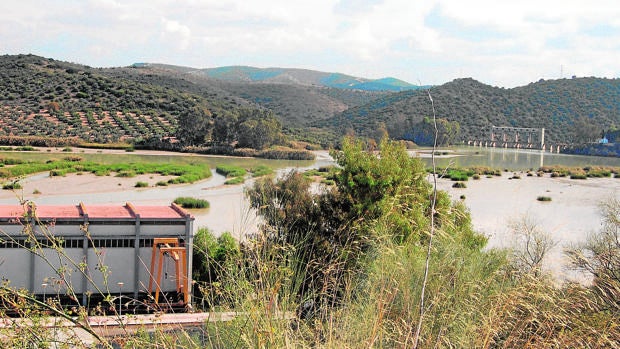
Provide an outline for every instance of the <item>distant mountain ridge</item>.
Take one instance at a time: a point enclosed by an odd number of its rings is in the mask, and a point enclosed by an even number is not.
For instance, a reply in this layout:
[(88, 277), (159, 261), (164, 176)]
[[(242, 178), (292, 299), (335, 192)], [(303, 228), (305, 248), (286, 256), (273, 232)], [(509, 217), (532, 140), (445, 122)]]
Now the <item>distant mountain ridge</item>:
[[(184, 67), (175, 67), (176, 70), (188, 74), (202, 76), (227, 82), (238, 83), (269, 83), (292, 84), (306, 86), (319, 86), (343, 89), (349, 89), (367, 91), (386, 91), (395, 92), (420, 89), (421, 86), (414, 85), (402, 80), (391, 77), (376, 79), (361, 78), (339, 73), (330, 73), (305, 69), (289, 68), (260, 68), (248, 66), (225, 66), (216, 68), (196, 69)], [(133, 67), (152, 66), (160, 66), (169, 69), (173, 66), (155, 64), (141, 63), (135, 63)]]
[(544, 80), (509, 89), (490, 86), (470, 78), (457, 80), (427, 89), (407, 90), (398, 92), (342, 88), (332, 86), (397, 85), (403, 83), (396, 79), (364, 80), (341, 74), (324, 73), (302, 69), (260, 69), (248, 67), (218, 68), (219, 78), (210, 77), (203, 70), (162, 64), (140, 63), (130, 67), (96, 68), (30, 55), (0, 56), (0, 136), (76, 137), (103, 143), (124, 140), (168, 139), (177, 135), (180, 118), (190, 119), (200, 112), (211, 117), (209, 127), (215, 122), (241, 115), (244, 109), (256, 114), (272, 111), (279, 121), (285, 134), (291, 139), (329, 147), (337, 144), (343, 135), (352, 133), (358, 136), (379, 139), (387, 132), (393, 139), (409, 139), (433, 113), (428, 93), (432, 95), (437, 118), (459, 124), (460, 132), (454, 139), (456, 143), (488, 137), (490, 126), (503, 126), (545, 128), (545, 139), (551, 143), (567, 144), (593, 141), (620, 128), (620, 79), (582, 78)]
[[(487, 139), (491, 126), (501, 126), (545, 128), (545, 139), (549, 142), (570, 143), (578, 141), (585, 125), (593, 128), (590, 139), (602, 136), (603, 131), (620, 128), (620, 79), (588, 78), (542, 80), (523, 86), (508, 89), (490, 86), (470, 78), (458, 79), (430, 89), (437, 117), (460, 124), (460, 141)], [(392, 138), (403, 138), (426, 117), (432, 117), (433, 112), (427, 91), (418, 90), (388, 94), (373, 100), (364, 105), (350, 108), (330, 119), (318, 122), (313, 127), (338, 128), (337, 133), (343, 134), (348, 130), (363, 136), (372, 136), (379, 127), (384, 126)]]

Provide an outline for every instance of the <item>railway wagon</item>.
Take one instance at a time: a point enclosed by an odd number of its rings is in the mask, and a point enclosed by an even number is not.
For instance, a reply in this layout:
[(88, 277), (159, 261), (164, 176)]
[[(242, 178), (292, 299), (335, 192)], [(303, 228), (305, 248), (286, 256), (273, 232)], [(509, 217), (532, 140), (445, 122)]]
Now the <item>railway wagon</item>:
[(90, 308), (98, 306), (130, 310), (145, 306), (149, 309), (188, 307), (191, 303), (193, 216), (174, 203), (169, 206), (140, 206), (129, 203), (122, 205), (38, 205), (27, 203), (23, 205), (0, 205), (0, 277), (8, 288), (28, 290), (41, 300), (56, 296), (66, 307), (79, 304)]

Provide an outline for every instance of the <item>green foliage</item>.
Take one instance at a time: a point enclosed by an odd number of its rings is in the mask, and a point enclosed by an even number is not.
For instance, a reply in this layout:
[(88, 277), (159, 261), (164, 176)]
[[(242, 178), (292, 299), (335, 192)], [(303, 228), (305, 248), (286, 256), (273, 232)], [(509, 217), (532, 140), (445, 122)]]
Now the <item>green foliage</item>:
[(268, 166), (264, 165), (260, 165), (255, 167), (254, 167), (249, 171), (252, 173), (252, 177), (260, 177), (269, 175), (273, 174), (273, 169)]
[(451, 186), (454, 188), (467, 188), (467, 187), (466, 183), (459, 181), (457, 182), (456, 182)]
[(471, 174), (467, 172), (462, 170), (450, 169), (448, 172), (447, 176), (453, 181), (467, 181), (472, 174), (473, 176), (473, 173)]
[(118, 172), (116, 175), (116, 177), (129, 178), (135, 177), (136, 176), (136, 172), (132, 170), (125, 170)]
[(211, 113), (207, 109), (197, 106), (183, 112), (178, 119), (178, 127), (176, 133), (176, 137), (185, 145), (200, 145), (205, 143), (210, 132), (211, 118)]
[(138, 188), (142, 188), (147, 187), (150, 185), (147, 182), (139, 181), (137, 183), (136, 181), (135, 187)]
[[(378, 155), (365, 151), (363, 143), (352, 139), (345, 139), (341, 151), (332, 153), (340, 167), (333, 177), (335, 186), (320, 193), (313, 193), (310, 189), (310, 180), (295, 171), (274, 182), (270, 179), (257, 180), (248, 193), (252, 207), (256, 208), (266, 223), (261, 231), (267, 241), (274, 245), (272, 252), (279, 255), (291, 264), (292, 280), (297, 280), (299, 287), (293, 288), (299, 300), (309, 300), (319, 309), (326, 310), (341, 302), (349, 287), (363, 280), (366, 268), (382, 242), (386, 239), (398, 244), (419, 244), (425, 242), (429, 221), (431, 187), (426, 178), (424, 167), (419, 159), (409, 157), (402, 145), (384, 140), (381, 144)], [(468, 215), (462, 206), (453, 206), (446, 193), (438, 196), (436, 211), (438, 226), (454, 237), (466, 241), (469, 248), (480, 249), (487, 241), (473, 232)], [(278, 252), (280, 248), (288, 253), (283, 255)]]
[(223, 305), (229, 300), (221, 292), (217, 292), (221, 286), (220, 282), (230, 276), (237, 267), (237, 263), (241, 256), (241, 252), (239, 243), (230, 233), (226, 232), (216, 238), (214, 234), (207, 228), (202, 227), (198, 229), (194, 237), (193, 248), (193, 277), (196, 283), (195, 294), (199, 300), (197, 304), (206, 304), (207, 307), (212, 307), (218, 305)]
[(601, 204), (603, 219), (603, 226), (600, 231), (590, 235), (585, 243), (571, 246), (567, 251), (572, 267), (593, 277), (593, 290), (596, 296), (596, 300), (606, 309), (616, 315), (620, 314), (620, 200), (614, 197), (609, 199)]
[(226, 180), (224, 184), (229, 185), (235, 185), (244, 183), (245, 181), (244, 177), (234, 177), (227, 180)]
[(537, 201), (547, 202), (552, 201), (552, 198), (548, 196), (538, 196), (537, 199)]
[(295, 149), (280, 146), (276, 146), (264, 150), (258, 153), (257, 156), (262, 158), (271, 159), (301, 160), (315, 160), (315, 154), (307, 150)]
[[(489, 139), (489, 130), (492, 125), (545, 128), (545, 139), (548, 144), (573, 142), (601, 136), (601, 132), (618, 123), (615, 116), (620, 114), (620, 106), (609, 102), (620, 98), (620, 82), (616, 79), (603, 79), (590, 77), (573, 79), (543, 80), (524, 86), (508, 89), (486, 85), (472, 79), (460, 79), (432, 88), (436, 117), (460, 124), (460, 134), (456, 140)], [(416, 131), (416, 126), (424, 123), (424, 118), (434, 114), (426, 90), (419, 90), (385, 95), (361, 106), (352, 107), (331, 118), (319, 121), (315, 125), (325, 128), (337, 129), (343, 135), (348, 128), (360, 136), (367, 136), (373, 133), (379, 123), (385, 123), (391, 139), (409, 139)], [(581, 117), (588, 124), (588, 128), (580, 128), (576, 125)]]
[(214, 121), (213, 132), (212, 137), (215, 144), (229, 146), (236, 142), (236, 148), (249, 148), (258, 150), (262, 150), (270, 146), (283, 143), (282, 128), (280, 122), (272, 111), (256, 109), (243, 108), (226, 115), (216, 117)]
[(216, 172), (227, 177), (241, 177), (246, 175), (247, 171), (243, 168), (237, 166), (229, 165), (218, 165), (216, 168)]
[(173, 202), (177, 204), (184, 208), (195, 209), (209, 208), (210, 204), (207, 200), (189, 197), (177, 197)]
[(17, 181), (13, 181), (11, 182), (7, 182), (2, 185), (2, 189), (7, 190), (12, 190), (21, 189), (23, 188), (21, 184)]

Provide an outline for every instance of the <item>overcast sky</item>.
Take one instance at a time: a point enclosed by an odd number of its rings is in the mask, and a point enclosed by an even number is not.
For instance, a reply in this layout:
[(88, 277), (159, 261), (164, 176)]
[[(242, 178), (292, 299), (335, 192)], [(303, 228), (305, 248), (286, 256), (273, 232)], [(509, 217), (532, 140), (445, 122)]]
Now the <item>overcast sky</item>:
[(232, 65), (301, 68), (340, 73), (369, 78), (394, 77), (416, 84), (440, 84), (462, 77), (470, 77), (491, 85), (509, 87), (524, 85), (537, 80), (576, 76), (620, 77), (620, 3), (616, 0), (569, 0), (557, 1), (535, 0), (302, 0), (76, 0), (1, 0), (0, 5), (0, 54), (28, 53), (98, 67), (126, 66), (136, 62), (154, 62), (202, 68)]

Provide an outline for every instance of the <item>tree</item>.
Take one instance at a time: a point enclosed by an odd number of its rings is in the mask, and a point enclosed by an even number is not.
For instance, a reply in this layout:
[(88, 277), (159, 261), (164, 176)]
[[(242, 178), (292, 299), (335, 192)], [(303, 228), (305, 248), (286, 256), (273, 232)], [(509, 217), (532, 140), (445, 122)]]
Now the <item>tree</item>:
[(237, 140), (238, 136), (237, 124), (238, 120), (238, 114), (233, 112), (234, 113), (219, 114), (215, 115), (213, 128), (212, 141), (217, 145), (230, 145)]
[(586, 242), (569, 248), (565, 251), (573, 268), (586, 273), (593, 277), (593, 288), (599, 298), (610, 308), (616, 312), (620, 312), (620, 200), (617, 198), (612, 198), (601, 205), (603, 216), (603, 226), (602, 230), (589, 236)]
[(282, 128), (280, 123), (272, 111), (255, 109), (253, 110), (246, 109), (241, 112), (239, 119), (238, 132), (238, 147), (247, 147), (260, 150), (279, 142), (281, 135)]
[(387, 238), (398, 244), (421, 244), (426, 240), (431, 214), (435, 214), (437, 227), (443, 227), (447, 233), (464, 237), (468, 247), (479, 249), (484, 245), (485, 239), (475, 235), (467, 218), (469, 214), (461, 207), (453, 206), (447, 194), (441, 193), (438, 197), (435, 213), (431, 213), (430, 200), (432, 189), (426, 178), (426, 172), (421, 160), (409, 156), (401, 144), (384, 139), (379, 146), (379, 155), (365, 150), (363, 141), (347, 138), (342, 142), (342, 151), (332, 153), (341, 169), (332, 177), (336, 185), (319, 190), (311, 189), (311, 183), (301, 174), (292, 172), (274, 181), (270, 179), (257, 180), (247, 194), (251, 205), (265, 221), (259, 234), (273, 246), (270, 253), (285, 258), (299, 284), (297, 295), (301, 301), (310, 300), (317, 309), (325, 309), (339, 304), (351, 283), (358, 279), (363, 279), (366, 268), (380, 242)]
[[(426, 116), (422, 121), (414, 125), (412, 130), (407, 133), (405, 133), (403, 137), (408, 140), (411, 140), (420, 145), (433, 145), (435, 134), (435, 125), (431, 119)], [(460, 124), (456, 121), (451, 122), (445, 119), (436, 119), (437, 133), (437, 145), (450, 145), (457, 141), (460, 134)]]
[(578, 143), (589, 143), (597, 140), (598, 136), (599, 138), (600, 131), (599, 127), (588, 118), (584, 116), (582, 116), (575, 121), (574, 126), (575, 141)]
[(202, 145), (210, 138), (213, 125), (212, 114), (208, 109), (200, 106), (195, 106), (185, 111), (179, 115), (176, 136), (183, 145), (188, 145), (192, 146), (197, 145)]
[(536, 276), (540, 276), (543, 261), (553, 247), (557, 244), (548, 233), (541, 230), (538, 225), (530, 216), (525, 215), (510, 222), (509, 225), (516, 240), (516, 245), (513, 250), (514, 261), (518, 270), (528, 273), (532, 273)]

